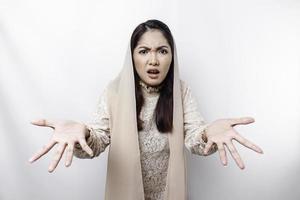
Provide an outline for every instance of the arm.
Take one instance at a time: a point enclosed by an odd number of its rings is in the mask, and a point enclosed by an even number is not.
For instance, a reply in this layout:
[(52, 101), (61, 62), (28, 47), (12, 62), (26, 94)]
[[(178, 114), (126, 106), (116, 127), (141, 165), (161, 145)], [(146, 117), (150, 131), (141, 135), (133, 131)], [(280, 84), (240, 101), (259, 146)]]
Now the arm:
[(245, 138), (238, 133), (233, 127), (237, 125), (244, 125), (249, 124), (254, 122), (254, 119), (250, 117), (233, 118), (225, 119), (219, 119), (212, 122), (208, 124), (205, 123), (203, 118), (197, 110), (196, 100), (193, 96), (189, 87), (183, 82), (182, 93), (183, 93), (184, 115), (185, 143), (188, 149), (194, 154), (203, 155), (205, 156), (210, 155), (218, 151), (220, 156), (221, 161), (224, 166), (227, 165), (227, 159), (226, 152), (224, 147), (226, 146), (236, 163), (241, 169), (245, 168), (244, 164), (238, 152), (232, 142), (232, 140), (235, 140), (246, 147), (255, 151), (259, 153), (263, 154), (263, 150), (258, 146)]
[(92, 158), (96, 157), (100, 155), (100, 153), (104, 152), (106, 148), (110, 143), (110, 139), (109, 118), (108, 110), (107, 97), (107, 88), (105, 88), (100, 97), (98, 101), (96, 112), (94, 114), (93, 121), (90, 123), (86, 124), (86, 127), (88, 131), (87, 137), (86, 138), (87, 144), (93, 151), (93, 157), (89, 156), (81, 147), (79, 144), (76, 144), (74, 148), (74, 156), (80, 158)]
[(210, 125), (206, 123), (205, 122), (202, 116), (198, 110), (198, 108), (196, 100), (191, 91), (190, 87), (183, 81), (181, 81), (182, 92), (183, 98), (183, 103), (184, 121), (185, 143), (185, 145), (189, 151), (193, 154), (204, 156), (210, 155), (216, 152), (217, 150), (216, 146), (215, 145), (211, 148), (210, 149), (207, 154), (204, 154), (204, 150), (207, 143), (206, 130), (206, 128)]

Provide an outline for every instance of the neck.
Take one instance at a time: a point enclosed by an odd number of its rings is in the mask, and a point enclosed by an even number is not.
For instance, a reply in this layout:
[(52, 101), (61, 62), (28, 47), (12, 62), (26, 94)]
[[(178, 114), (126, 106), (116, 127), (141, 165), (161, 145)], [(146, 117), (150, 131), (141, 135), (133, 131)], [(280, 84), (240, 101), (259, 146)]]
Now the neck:
[(162, 86), (161, 85), (155, 86), (151, 86), (145, 83), (144, 81), (140, 80), (139, 79), (139, 83), (144, 90), (149, 93), (159, 93), (159, 90), (160, 92)]

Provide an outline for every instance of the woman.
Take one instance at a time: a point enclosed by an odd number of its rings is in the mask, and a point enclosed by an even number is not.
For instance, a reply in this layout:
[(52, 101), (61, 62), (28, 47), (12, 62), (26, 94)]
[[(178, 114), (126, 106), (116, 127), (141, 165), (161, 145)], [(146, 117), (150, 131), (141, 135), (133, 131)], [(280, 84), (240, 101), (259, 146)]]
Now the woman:
[(118, 200), (122, 199), (135, 200), (164, 200), (183, 200), (188, 198), (186, 184), (186, 167), (184, 146), (192, 153), (205, 156), (210, 155), (218, 151), (223, 165), (227, 165), (227, 158), (224, 143), (238, 166), (244, 170), (244, 165), (232, 142), (232, 138), (243, 145), (259, 153), (264, 153), (260, 148), (240, 135), (232, 126), (251, 123), (255, 120), (249, 117), (230, 119), (219, 119), (209, 124), (205, 123), (197, 109), (197, 105), (189, 86), (179, 78), (176, 48), (172, 35), (167, 25), (157, 20), (149, 20), (136, 27), (131, 37), (123, 68), (119, 75), (108, 84), (101, 96), (93, 123), (85, 124), (67, 120), (65, 121), (39, 120), (31, 122), (35, 125), (51, 127), (55, 130), (51, 141), (29, 160), (33, 162), (45, 154), (58, 142), (57, 152), (49, 168), (49, 172), (53, 172), (66, 149), (66, 167), (71, 165), (73, 155), (79, 158), (93, 158), (102, 152), (110, 145), (108, 157), (107, 177), (105, 197), (106, 200)]

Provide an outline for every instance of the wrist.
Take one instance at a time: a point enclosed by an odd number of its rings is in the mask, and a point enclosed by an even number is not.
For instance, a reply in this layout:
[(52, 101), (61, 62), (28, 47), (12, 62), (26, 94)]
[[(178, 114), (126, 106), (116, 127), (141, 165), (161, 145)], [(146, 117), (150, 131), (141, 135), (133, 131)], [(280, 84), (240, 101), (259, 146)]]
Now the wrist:
[(202, 139), (206, 144), (207, 140), (207, 131), (206, 127), (203, 131), (202, 135), (201, 136)]
[(85, 137), (86, 140), (90, 137), (91, 133), (90, 135), (90, 130), (88, 126), (86, 124), (84, 127)]

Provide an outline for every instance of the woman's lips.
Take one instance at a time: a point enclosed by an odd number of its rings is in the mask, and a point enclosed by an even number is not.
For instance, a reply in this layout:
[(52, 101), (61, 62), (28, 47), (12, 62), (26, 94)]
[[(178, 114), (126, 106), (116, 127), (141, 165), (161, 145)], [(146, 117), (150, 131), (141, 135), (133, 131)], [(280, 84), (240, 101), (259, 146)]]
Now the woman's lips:
[(158, 69), (151, 69), (147, 70), (147, 72), (148, 76), (152, 79), (157, 79), (159, 77), (159, 73), (160, 73)]
[(157, 69), (151, 69), (147, 70), (147, 73), (156, 74), (160, 73), (159, 72), (159, 70)]
[(148, 73), (148, 76), (152, 79), (157, 79), (159, 76), (159, 74), (154, 74)]

